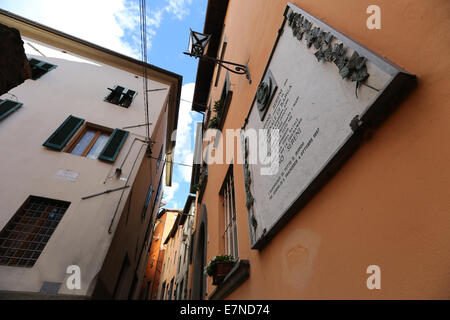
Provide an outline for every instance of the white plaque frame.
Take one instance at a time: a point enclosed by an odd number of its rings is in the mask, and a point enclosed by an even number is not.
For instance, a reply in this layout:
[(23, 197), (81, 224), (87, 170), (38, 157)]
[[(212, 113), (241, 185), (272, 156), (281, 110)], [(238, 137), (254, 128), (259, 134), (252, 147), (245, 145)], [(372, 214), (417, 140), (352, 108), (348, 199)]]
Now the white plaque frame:
[[(251, 245), (252, 249), (262, 249), (291, 218), (296, 215), (357, 148), (362, 140), (365, 130), (376, 126), (387, 116), (415, 84), (415, 76), (402, 69), (373, 52), (291, 3), (287, 3), (282, 24), (260, 83), (265, 79), (268, 72), (277, 81), (278, 89), (262, 118), (257, 106), (257, 94), (254, 99), (242, 129), (284, 128), (289, 138), (293, 133), (297, 136), (287, 149), (281, 133), (280, 146), (284, 146), (281, 155), (292, 160), (291, 166), (284, 161), (280, 163), (280, 171), (275, 176), (264, 176), (260, 174), (261, 164), (247, 164), (244, 158), (244, 178), (246, 183), (247, 208)], [(298, 40), (289, 26), (288, 16), (293, 12), (299, 14), (321, 30), (334, 36), (333, 44), (343, 44), (349, 56), (355, 51), (361, 56), (365, 57), (369, 78), (358, 87), (351, 80), (342, 78), (334, 62), (319, 62), (314, 54), (318, 49), (308, 48), (305, 39)], [(279, 113), (292, 115), (290, 123), (283, 120)], [(246, 158), (245, 142), (241, 139), (242, 153)], [(283, 185), (276, 187), (276, 181), (282, 181)], [(289, 126), (294, 121), (295, 128)]]

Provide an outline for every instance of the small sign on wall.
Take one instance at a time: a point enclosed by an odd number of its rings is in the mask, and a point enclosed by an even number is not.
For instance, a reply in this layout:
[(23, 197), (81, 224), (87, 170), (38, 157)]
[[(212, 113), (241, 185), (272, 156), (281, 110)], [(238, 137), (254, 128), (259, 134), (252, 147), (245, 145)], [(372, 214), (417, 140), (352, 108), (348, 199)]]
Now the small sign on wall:
[(54, 178), (58, 179), (71, 182), (75, 182), (77, 179), (79, 175), (77, 172), (65, 169), (61, 169), (55, 174)]

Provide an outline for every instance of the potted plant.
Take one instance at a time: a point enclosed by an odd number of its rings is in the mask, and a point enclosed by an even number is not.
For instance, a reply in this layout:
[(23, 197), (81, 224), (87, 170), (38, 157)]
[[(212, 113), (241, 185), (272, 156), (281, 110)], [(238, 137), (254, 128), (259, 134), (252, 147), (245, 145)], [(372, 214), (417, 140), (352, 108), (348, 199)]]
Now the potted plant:
[(224, 279), (232, 269), (235, 263), (234, 257), (230, 255), (218, 255), (211, 260), (206, 268), (206, 274), (213, 277), (213, 285), (219, 285)]
[(217, 129), (219, 128), (219, 124), (220, 120), (218, 116), (216, 115), (210, 119), (208, 126), (208, 128), (213, 129)]

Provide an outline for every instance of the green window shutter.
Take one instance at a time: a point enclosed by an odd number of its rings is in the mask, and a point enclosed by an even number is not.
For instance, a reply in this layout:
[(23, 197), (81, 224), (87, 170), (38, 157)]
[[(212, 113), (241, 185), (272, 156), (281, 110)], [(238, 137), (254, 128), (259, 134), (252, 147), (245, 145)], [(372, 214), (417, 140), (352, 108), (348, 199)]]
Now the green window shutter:
[(125, 89), (124, 87), (115, 85), (113, 89), (109, 88), (106, 88), (112, 92), (103, 100), (115, 104), (119, 104), (122, 94)]
[(47, 140), (43, 145), (49, 148), (61, 151), (67, 143), (84, 122), (84, 119), (78, 118), (71, 115), (56, 129), (56, 130)]
[(137, 94), (137, 92), (133, 90), (129, 89), (126, 89), (123, 93), (123, 94), (119, 102), (119, 106), (120, 105), (123, 107), (128, 108), (131, 104), (134, 98)]
[(129, 107), (136, 96), (137, 95), (137, 91), (125, 88), (126, 87), (115, 85), (113, 89), (109, 88), (106, 88), (110, 91), (111, 91), (109, 95), (104, 98), (104, 101), (121, 106), (122, 107), (127, 108)]
[(23, 104), (12, 100), (6, 99), (0, 102), (0, 120), (1, 120), (5, 118), (10, 114), (22, 106)]
[(98, 159), (110, 162), (114, 162), (116, 159), (129, 133), (128, 131), (123, 130), (119, 129), (115, 129), (101, 153)]

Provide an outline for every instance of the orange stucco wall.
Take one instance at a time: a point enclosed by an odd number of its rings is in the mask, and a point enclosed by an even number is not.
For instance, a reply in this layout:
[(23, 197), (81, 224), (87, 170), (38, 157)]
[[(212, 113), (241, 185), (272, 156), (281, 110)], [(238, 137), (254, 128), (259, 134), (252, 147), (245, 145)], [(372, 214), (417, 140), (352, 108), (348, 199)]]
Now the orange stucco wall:
[[(152, 239), (150, 239), (151, 243), (150, 250), (148, 254), (148, 260), (146, 268), (145, 273), (144, 279), (141, 291), (141, 298), (145, 297), (147, 290), (147, 300), (151, 300), (156, 298), (156, 294), (159, 284), (159, 279), (160, 279), (162, 263), (164, 259), (164, 250), (161, 250), (161, 245), (163, 233), (165, 227), (165, 223), (167, 214), (162, 214), (164, 215), (160, 218), (161, 222), (159, 222), (154, 231)], [(150, 286), (147, 285), (150, 280)]]
[[(408, 298), (413, 299), (450, 298), (450, 150), (447, 140), (450, 135), (450, 76), (450, 60), (447, 56), (450, 49), (450, 2), (446, 0), (403, 0), (399, 1), (383, 0), (294, 0), (293, 3), (418, 77), (418, 85), (398, 108), (374, 133), (313, 199), (275, 237), (262, 251), (251, 250), (250, 245), (242, 166), (234, 165), (240, 258), (250, 260), (250, 278), (230, 295), (229, 299), (327, 299), (331, 298), (368, 299)], [(276, 38), (287, 2), (282, 0), (230, 0), (223, 34), (228, 40), (225, 60), (248, 63), (253, 81), (250, 85), (243, 76), (230, 74), (233, 97), (224, 128), (241, 128), (247, 114)], [(219, 191), (228, 169), (228, 165), (211, 165), (208, 169), (208, 182), (202, 201), (208, 209), (208, 244), (207, 261), (221, 252)], [(381, 290), (368, 290), (366, 286), (366, 268), (373, 264), (381, 266)], [(368, 30), (366, 8), (373, 4), (381, 6), (382, 30)], [(212, 86), (211, 101), (218, 101), (225, 76), (222, 72), (218, 87)], [(208, 294), (215, 290), (208, 278)]]

